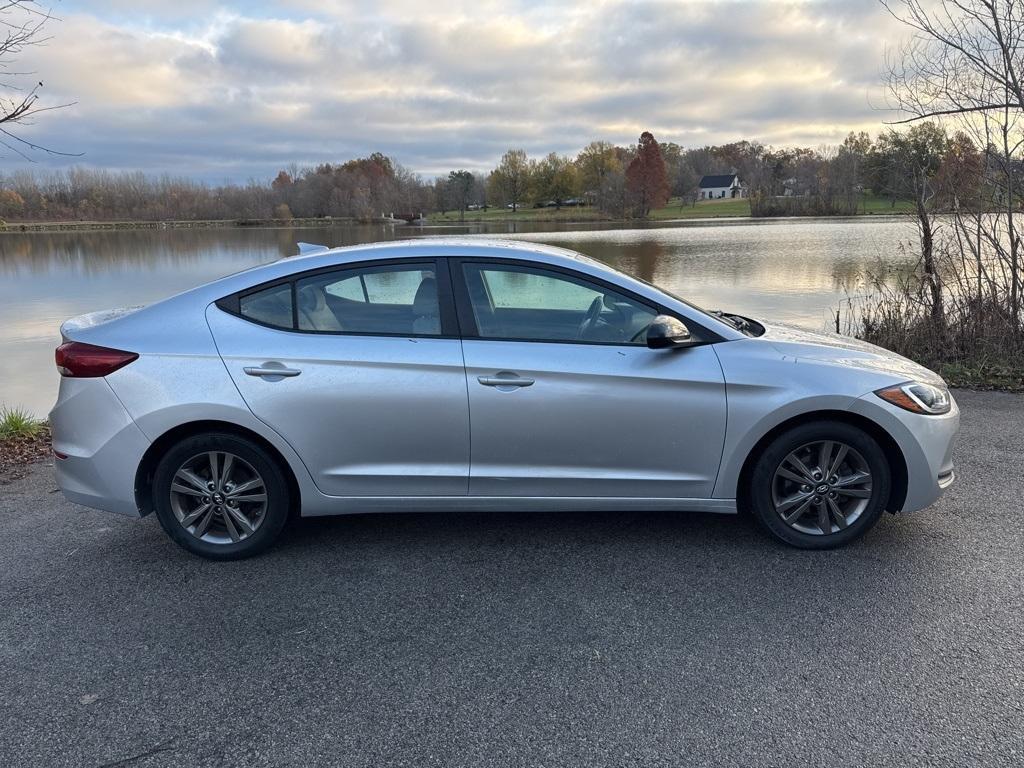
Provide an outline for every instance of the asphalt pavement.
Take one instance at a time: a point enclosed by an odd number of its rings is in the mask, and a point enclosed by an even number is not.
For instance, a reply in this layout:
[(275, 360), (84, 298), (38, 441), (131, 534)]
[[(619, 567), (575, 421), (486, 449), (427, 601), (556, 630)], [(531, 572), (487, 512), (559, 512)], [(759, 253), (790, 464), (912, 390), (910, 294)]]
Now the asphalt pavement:
[(1024, 396), (957, 392), (964, 418), (956, 456), (958, 481), (929, 511), (885, 517), (864, 540), (841, 551), (801, 552), (772, 542), (744, 517), (697, 514), (421, 514), (362, 516), (302, 521), (268, 554), (248, 561), (213, 564), (173, 546), (153, 517), (134, 521), (72, 505), (62, 498), (45, 463), (0, 491), (0, 766), (417, 766), (1015, 766), (1024, 761)]

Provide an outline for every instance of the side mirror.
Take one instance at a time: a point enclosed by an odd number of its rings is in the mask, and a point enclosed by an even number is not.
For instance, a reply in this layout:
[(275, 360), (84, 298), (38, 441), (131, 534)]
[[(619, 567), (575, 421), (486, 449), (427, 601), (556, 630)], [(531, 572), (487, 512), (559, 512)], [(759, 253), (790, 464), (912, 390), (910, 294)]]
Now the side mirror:
[(646, 334), (646, 342), (649, 349), (662, 349), (686, 346), (692, 343), (692, 336), (685, 324), (675, 317), (664, 315), (657, 315), (648, 327)]

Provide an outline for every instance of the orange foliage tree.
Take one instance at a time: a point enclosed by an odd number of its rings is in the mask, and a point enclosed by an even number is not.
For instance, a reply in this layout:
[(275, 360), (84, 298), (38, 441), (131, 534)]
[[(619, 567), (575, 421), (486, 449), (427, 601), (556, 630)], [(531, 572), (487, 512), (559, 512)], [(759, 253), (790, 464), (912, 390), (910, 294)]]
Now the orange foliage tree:
[(646, 131), (640, 135), (636, 154), (626, 169), (626, 185), (634, 200), (635, 212), (642, 217), (646, 217), (652, 209), (662, 207), (667, 204), (670, 192), (666, 171), (666, 166), (658, 143), (650, 132)]

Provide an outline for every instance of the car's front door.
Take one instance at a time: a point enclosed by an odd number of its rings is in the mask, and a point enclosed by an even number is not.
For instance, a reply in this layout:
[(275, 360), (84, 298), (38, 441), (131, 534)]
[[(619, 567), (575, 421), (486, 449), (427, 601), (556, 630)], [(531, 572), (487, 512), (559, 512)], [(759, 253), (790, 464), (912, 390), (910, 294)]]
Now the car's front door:
[(726, 402), (723, 374), (714, 349), (708, 345), (672, 350), (649, 350), (644, 343), (646, 327), (659, 310), (650, 303), (579, 274), (523, 263), (453, 262), (469, 394), (471, 434), (470, 494), (480, 496), (710, 498), (721, 458), (726, 422)]
[(467, 492), (469, 456), (468, 406), (461, 343), (457, 336), (449, 282), (443, 263), (422, 260), (359, 265), (303, 275), (233, 297), (209, 308), (207, 315), (220, 352), (231, 376), (253, 413), (283, 436), (302, 458), (322, 493), (335, 496), (464, 496)]

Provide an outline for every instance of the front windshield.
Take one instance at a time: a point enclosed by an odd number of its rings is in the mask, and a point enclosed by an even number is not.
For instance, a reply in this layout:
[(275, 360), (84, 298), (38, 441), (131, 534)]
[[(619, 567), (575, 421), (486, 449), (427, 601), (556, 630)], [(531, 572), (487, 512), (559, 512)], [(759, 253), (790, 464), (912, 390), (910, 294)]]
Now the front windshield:
[(627, 274), (603, 262), (600, 262), (589, 257), (583, 257), (588, 261), (603, 268), (652, 288), (687, 306), (687, 307), (736, 329), (740, 328), (733, 320), (719, 312), (705, 309), (661, 286), (650, 282), (640, 277)]
[(631, 279), (655, 289), (697, 312), (710, 317), (748, 336), (761, 336), (764, 332), (764, 327), (755, 320), (732, 313), (719, 310), (707, 310), (681, 297), (669, 290), (659, 285), (654, 284), (640, 277), (626, 274), (602, 262), (599, 262), (588, 257), (581, 257), (584, 259), (627, 278)]

